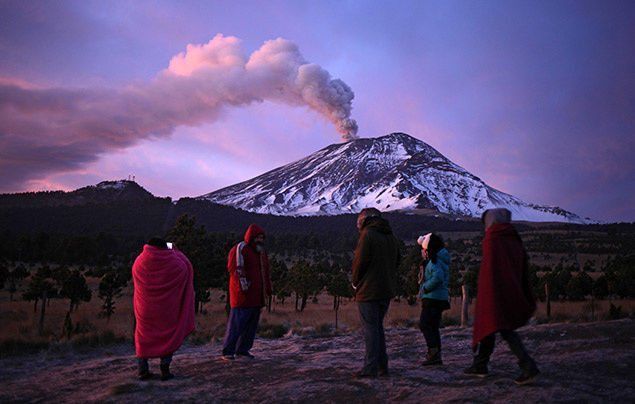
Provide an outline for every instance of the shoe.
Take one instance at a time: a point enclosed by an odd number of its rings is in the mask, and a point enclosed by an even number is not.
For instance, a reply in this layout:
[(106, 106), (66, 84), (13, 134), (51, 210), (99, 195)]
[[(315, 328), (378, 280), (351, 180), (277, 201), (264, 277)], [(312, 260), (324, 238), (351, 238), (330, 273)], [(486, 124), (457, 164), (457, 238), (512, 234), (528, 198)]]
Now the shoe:
[(237, 353), (236, 355), (236, 359), (245, 359), (252, 360), (256, 357), (248, 352), (246, 353)]
[(422, 362), (422, 365), (425, 366), (442, 365), (443, 363), (442, 364), (441, 352), (439, 348), (433, 348), (429, 349), (426, 355), (426, 359)]
[(480, 366), (474, 365), (471, 366), (465, 369), (463, 373), (467, 375), (480, 377), (484, 377), (488, 376), (488, 371), (487, 366), (483, 365)]
[(233, 355), (222, 355), (221, 358), (224, 361), (233, 361), (235, 360), (235, 356)]
[(354, 374), (355, 378), (375, 378), (378, 376), (378, 372), (372, 372), (364, 370), (361, 370)]
[(533, 382), (540, 372), (539, 371), (535, 365), (533, 366), (527, 370), (523, 370), (521, 373), (514, 381), (517, 385), (524, 385)]
[(160, 381), (166, 381), (171, 379), (174, 378), (174, 375), (170, 372), (169, 367), (171, 366), (167, 365), (160, 365), (161, 373)]
[(138, 379), (141, 381), (145, 381), (150, 379), (154, 377), (154, 374), (150, 373), (149, 371), (145, 371), (138, 374)]

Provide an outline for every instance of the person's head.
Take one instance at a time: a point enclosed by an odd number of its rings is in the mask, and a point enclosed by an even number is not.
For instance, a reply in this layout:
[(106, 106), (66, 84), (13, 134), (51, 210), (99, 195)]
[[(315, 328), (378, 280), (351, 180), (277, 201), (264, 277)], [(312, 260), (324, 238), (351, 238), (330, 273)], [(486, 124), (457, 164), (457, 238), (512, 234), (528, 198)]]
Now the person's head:
[(511, 213), (508, 209), (502, 208), (496, 208), (494, 209), (489, 209), (483, 212), (481, 219), (484, 225), (486, 230), (494, 224), (499, 223), (511, 223)]
[(378, 209), (374, 208), (364, 208), (359, 214), (357, 220), (357, 228), (360, 232), (368, 219), (371, 218), (375, 217), (379, 218), (381, 217), (381, 213)]
[(417, 243), (421, 246), (422, 250), (422, 257), (425, 259), (430, 259), (434, 263), (436, 263), (437, 254), (440, 250), (444, 248), (444, 244), (443, 239), (439, 235), (432, 233), (428, 233), (427, 235), (421, 236), (417, 239)]
[(163, 249), (168, 249), (168, 247), (167, 243), (163, 238), (157, 237), (153, 237), (148, 240), (146, 244), (152, 246)]
[(258, 234), (254, 239), (254, 242), (256, 249), (258, 252), (262, 252), (264, 249), (265, 236), (264, 233), (260, 233), (262, 234)]
[(265, 237), (265, 233), (264, 229), (259, 226), (255, 224), (251, 224), (247, 230), (244, 237), (244, 241), (249, 244), (257, 247), (261, 249), (264, 245)]

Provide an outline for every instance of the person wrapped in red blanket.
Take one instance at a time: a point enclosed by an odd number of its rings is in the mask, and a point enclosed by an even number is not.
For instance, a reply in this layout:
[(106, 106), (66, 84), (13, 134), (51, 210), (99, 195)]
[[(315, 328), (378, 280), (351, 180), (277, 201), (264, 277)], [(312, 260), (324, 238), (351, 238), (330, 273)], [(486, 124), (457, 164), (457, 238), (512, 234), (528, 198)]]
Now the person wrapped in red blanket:
[(525, 349), (519, 336), (514, 330), (525, 325), (534, 313), (536, 306), (534, 297), (528, 280), (528, 258), (519, 235), (511, 223), (511, 212), (503, 208), (486, 210), (481, 217), (486, 229), (482, 245), (483, 250), (478, 281), (472, 347), (475, 353), (473, 365), (465, 370), (466, 374), (484, 377), (488, 374), (487, 366), (495, 344), (495, 334), (499, 332), (519, 361), (522, 372), (515, 382), (520, 385), (531, 382), (539, 372), (535, 363)]
[(169, 369), (173, 354), (181, 345), (184, 340), (195, 328), (194, 309), (193, 268), (187, 257), (175, 248), (169, 248), (164, 239), (152, 238), (144, 245), (142, 253), (136, 258), (132, 270), (134, 289), (133, 305), (136, 323), (134, 335), (136, 354), (139, 364), (139, 379), (144, 380), (151, 378), (148, 363), (148, 358), (161, 358), (161, 380), (167, 380), (173, 377)]

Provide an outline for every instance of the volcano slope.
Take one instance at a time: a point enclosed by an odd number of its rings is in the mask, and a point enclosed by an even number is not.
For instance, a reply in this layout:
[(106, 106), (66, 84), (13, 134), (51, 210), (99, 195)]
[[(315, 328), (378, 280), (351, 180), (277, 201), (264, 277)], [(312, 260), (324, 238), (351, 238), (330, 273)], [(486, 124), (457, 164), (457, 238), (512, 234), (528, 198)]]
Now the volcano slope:
[[(261, 402), (362, 402), (366, 403), (400, 401), (463, 402), (572, 402), (630, 402), (635, 396), (635, 323), (631, 318), (613, 321), (575, 324), (565, 323), (527, 326), (520, 330), (528, 349), (532, 352), (542, 372), (533, 385), (517, 386), (512, 382), (518, 371), (514, 358), (503, 341), (499, 340), (490, 365), (490, 376), (482, 379), (463, 376), (462, 369), (470, 363), (470, 329), (447, 327), (442, 330), (444, 349), (444, 366), (425, 368), (420, 365), (425, 345), (419, 331), (411, 328), (389, 328), (386, 334), (390, 359), (390, 376), (374, 379), (354, 379), (353, 374), (360, 365), (363, 354), (362, 339), (358, 332), (328, 337), (309, 337), (289, 336), (275, 340), (257, 339), (252, 352), (257, 356), (254, 361), (238, 360), (230, 363), (219, 360), (220, 345), (216, 343), (199, 346), (185, 346), (176, 354), (172, 367), (175, 379), (164, 382), (157, 380), (136, 381), (133, 348), (128, 344), (82, 352), (71, 350), (5, 358), (0, 361), (0, 402), (141, 402), (203, 401), (208, 402), (234, 401)], [(153, 360), (150, 368), (157, 372), (158, 364)]]

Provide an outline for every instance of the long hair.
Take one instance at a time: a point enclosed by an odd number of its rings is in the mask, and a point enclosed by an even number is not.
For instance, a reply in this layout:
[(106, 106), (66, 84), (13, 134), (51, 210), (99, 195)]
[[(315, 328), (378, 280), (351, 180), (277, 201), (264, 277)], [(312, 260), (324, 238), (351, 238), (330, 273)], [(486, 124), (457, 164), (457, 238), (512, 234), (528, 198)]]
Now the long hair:
[(432, 232), (430, 239), (427, 250), (428, 252), (428, 257), (435, 265), (437, 260), (437, 253), (445, 247), (443, 239), (438, 235)]

